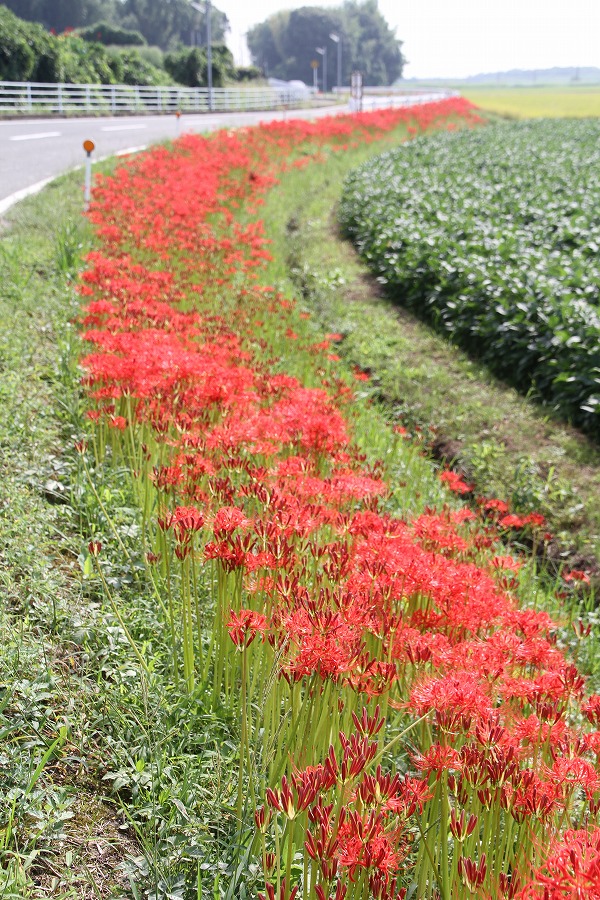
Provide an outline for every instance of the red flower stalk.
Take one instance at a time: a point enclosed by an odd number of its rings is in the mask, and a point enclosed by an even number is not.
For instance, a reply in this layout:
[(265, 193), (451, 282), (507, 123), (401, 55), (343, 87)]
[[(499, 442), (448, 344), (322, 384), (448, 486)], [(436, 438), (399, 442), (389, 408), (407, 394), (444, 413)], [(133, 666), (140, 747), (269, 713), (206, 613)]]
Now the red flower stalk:
[(242, 609), (238, 614), (231, 610), (230, 619), (227, 626), (231, 639), (238, 649), (243, 650), (247, 648), (254, 640), (258, 634), (264, 635), (268, 629), (267, 619), (264, 615), (249, 609)]
[(465, 886), (470, 893), (474, 894), (483, 883), (487, 872), (486, 854), (484, 852), (481, 856), (478, 864), (469, 857), (460, 856), (458, 863), (458, 872)]

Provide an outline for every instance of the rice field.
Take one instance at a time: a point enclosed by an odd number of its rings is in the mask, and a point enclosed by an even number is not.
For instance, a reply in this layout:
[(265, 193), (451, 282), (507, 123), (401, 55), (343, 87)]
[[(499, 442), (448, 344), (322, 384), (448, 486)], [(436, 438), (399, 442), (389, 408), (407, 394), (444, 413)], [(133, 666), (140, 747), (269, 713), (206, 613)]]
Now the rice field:
[(465, 97), (483, 109), (497, 114), (516, 118), (565, 117), (573, 118), (596, 117), (600, 115), (600, 85), (547, 86), (529, 87), (493, 87), (481, 86), (460, 87), (460, 91)]

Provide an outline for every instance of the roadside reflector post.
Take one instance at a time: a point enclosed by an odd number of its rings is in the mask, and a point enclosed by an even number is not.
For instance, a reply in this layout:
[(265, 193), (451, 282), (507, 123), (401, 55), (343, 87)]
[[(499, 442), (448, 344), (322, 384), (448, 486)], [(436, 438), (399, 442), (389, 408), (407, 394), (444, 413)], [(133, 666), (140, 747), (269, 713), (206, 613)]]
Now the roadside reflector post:
[(176, 136), (179, 137), (180, 131), (180, 127), (181, 111), (177, 110), (175, 114), (176, 118)]
[(86, 153), (85, 174), (84, 201), (84, 210), (87, 212), (90, 203), (91, 195), (91, 181), (92, 159), (92, 153), (95, 148), (95, 143), (91, 140), (88, 139), (83, 142), (83, 148)]

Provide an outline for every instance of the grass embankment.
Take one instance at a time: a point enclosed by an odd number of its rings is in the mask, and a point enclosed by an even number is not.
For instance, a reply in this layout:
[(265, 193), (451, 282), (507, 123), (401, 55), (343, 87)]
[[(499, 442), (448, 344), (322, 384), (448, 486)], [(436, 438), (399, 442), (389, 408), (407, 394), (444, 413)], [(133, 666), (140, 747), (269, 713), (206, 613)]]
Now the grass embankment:
[[(69, 284), (89, 235), (82, 221), (80, 176), (70, 176), (12, 210), (1, 241), (3, 402), (0, 418), (3, 475), (0, 532), (3, 548), (2, 579), (5, 599), (0, 614), (4, 786), (0, 886), (3, 898), (76, 898), (141, 897), (145, 888), (158, 897), (183, 896), (184, 884), (222, 896), (237, 879), (231, 868), (236, 778), (236, 729), (226, 715), (208, 711), (201, 689), (186, 698), (154, 673), (164, 670), (169, 643), (154, 597), (129, 559), (139, 553), (139, 523), (126, 477), (118, 466), (94, 468), (91, 488), (72, 445), (82, 436), (81, 401), (76, 361), (79, 350), (72, 321), (79, 308)], [(344, 355), (373, 374), (356, 399), (365, 453), (394, 457), (398, 506), (413, 512), (439, 500), (442, 492), (434, 472), (413, 443), (391, 449), (391, 431), (381, 415), (364, 407), (388, 382), (402, 393), (403, 412), (430, 424), (441, 421), (434, 406), (458, 388), (439, 362), (439, 392), (429, 400), (415, 382), (429, 373), (443, 352), (426, 329), (402, 319), (371, 293), (373, 289), (348, 246), (333, 239), (331, 218), (343, 173), (382, 148), (378, 144), (330, 156), (328, 163), (286, 177), (269, 199), (266, 211), (277, 261), (268, 276), (286, 283), (316, 313), (323, 330), (344, 332)], [(132, 636), (148, 660), (149, 674), (142, 678), (122, 626), (90, 570), (87, 542), (108, 537), (117, 552), (102, 551), (106, 581)], [(464, 374), (465, 361), (456, 357), (463, 393), (472, 397), (472, 407), (460, 399), (464, 421), (487, 405), (484, 383)], [(595, 641), (592, 634), (581, 647), (578, 661), (583, 670), (594, 673)], [(406, 367), (414, 400), (404, 399)], [(244, 885), (251, 887), (253, 873), (244, 872)]]
[(107, 896), (123, 887), (125, 875), (116, 868), (131, 845), (124, 821), (114, 804), (106, 803), (90, 770), (99, 748), (96, 737), (108, 696), (100, 687), (97, 628), (101, 623), (98, 599), (84, 593), (78, 560), (82, 551), (82, 509), (75, 494), (71, 446), (77, 427), (79, 396), (75, 367), (77, 339), (72, 321), (79, 307), (70, 287), (87, 234), (81, 214), (81, 176), (72, 176), (51, 185), (41, 195), (13, 208), (3, 221), (0, 242), (0, 357), (1, 361), (0, 448), (1, 459), (0, 520), (2, 603), (0, 607), (0, 655), (2, 755), (3, 776), (2, 789), (0, 893), (3, 898)]
[[(81, 173), (61, 178), (8, 212), (0, 236), (0, 357), (2, 368), (0, 420), (1, 465), (0, 520), (2, 603), (0, 607), (0, 662), (3, 783), (0, 792), (4, 812), (0, 818), (0, 895), (6, 900), (51, 896), (57, 900), (140, 896), (145, 887), (161, 898), (180, 888), (192, 870), (219, 894), (231, 882), (231, 804), (235, 788), (235, 742), (229, 717), (209, 712), (199, 697), (181, 699), (170, 683), (140, 678), (126, 637), (90, 568), (88, 540), (109, 535), (137, 553), (139, 526), (129, 487), (120, 469), (95, 469), (93, 488), (84, 474), (74, 444), (83, 437), (83, 404), (77, 362), (81, 349), (76, 322), (81, 307), (72, 286), (84, 253), (91, 247), (91, 232), (82, 215)], [(103, 556), (108, 585), (117, 598), (131, 635), (159, 665), (166, 652), (155, 598), (146, 592), (118, 547), (113, 559)], [(404, 467), (423, 480), (416, 507), (441, 499), (441, 488), (425, 461), (412, 449), (404, 457)], [(372, 456), (385, 446), (378, 418), (370, 417)], [(407, 484), (398, 490), (405, 508), (410, 507)]]
[(338, 353), (372, 374), (371, 392), (384, 402), (390, 416), (412, 429), (417, 428), (433, 454), (458, 467), (476, 486), (477, 493), (509, 500), (514, 509), (525, 513), (535, 510), (543, 512), (556, 539), (550, 549), (555, 561), (597, 569), (600, 564), (600, 449), (576, 430), (549, 418), (548, 413), (496, 380), (485, 370), (413, 317), (386, 299), (379, 285), (357, 258), (353, 248), (339, 237), (336, 209), (344, 177), (356, 163), (356, 157), (339, 156), (331, 160), (326, 168), (287, 174), (279, 191), (271, 193), (266, 209), (267, 232), (273, 237), (274, 277), (290, 282), (325, 330), (344, 335)]
[(463, 86), (459, 87), (460, 93), (485, 111), (516, 118), (565, 117), (600, 117), (600, 85), (574, 85), (565, 87), (546, 86), (532, 87), (515, 87)]

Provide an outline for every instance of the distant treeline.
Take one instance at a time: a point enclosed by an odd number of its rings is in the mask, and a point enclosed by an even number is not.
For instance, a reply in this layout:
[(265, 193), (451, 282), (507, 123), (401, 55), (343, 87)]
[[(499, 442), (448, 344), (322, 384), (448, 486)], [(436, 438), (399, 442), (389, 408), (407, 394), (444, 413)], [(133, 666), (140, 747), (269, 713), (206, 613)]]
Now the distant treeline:
[[(0, 5), (0, 80), (7, 81), (54, 83), (86, 83), (158, 85), (179, 84), (193, 87), (206, 85), (208, 81), (206, 46), (185, 46), (175, 41), (167, 53), (158, 46), (149, 46), (145, 34), (141, 31), (103, 20), (96, 21), (85, 27), (68, 27), (60, 33), (46, 23), (27, 21), (16, 16), (6, 5)], [(224, 28), (216, 27), (212, 49), (212, 80), (215, 87), (231, 82), (259, 77), (259, 69), (235, 67), (232, 55), (224, 42)], [(201, 43), (201, 32), (190, 31), (191, 42)], [(20, 6), (33, 7), (36, 0), (18, 0)], [(57, 8), (68, 4), (51, 3)], [(38, 6), (43, 6), (42, 0), (38, 0)], [(85, 5), (82, 1), (74, 5)]]

